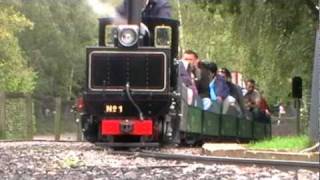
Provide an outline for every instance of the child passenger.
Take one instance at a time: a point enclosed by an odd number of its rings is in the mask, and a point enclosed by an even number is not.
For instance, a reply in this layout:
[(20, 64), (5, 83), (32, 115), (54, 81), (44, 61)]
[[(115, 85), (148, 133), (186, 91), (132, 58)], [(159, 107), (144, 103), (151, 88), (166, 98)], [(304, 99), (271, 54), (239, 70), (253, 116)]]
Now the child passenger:
[(203, 98), (203, 110), (208, 110), (211, 106), (213, 101), (223, 105), (223, 112), (224, 114), (228, 111), (230, 104), (235, 102), (235, 99), (231, 96), (230, 95), (230, 90), (228, 86), (226, 81), (221, 75), (217, 74), (217, 65), (212, 62), (207, 64), (204, 67), (208, 69), (210, 73), (209, 75), (211, 80), (208, 87), (209, 93), (209, 98)]

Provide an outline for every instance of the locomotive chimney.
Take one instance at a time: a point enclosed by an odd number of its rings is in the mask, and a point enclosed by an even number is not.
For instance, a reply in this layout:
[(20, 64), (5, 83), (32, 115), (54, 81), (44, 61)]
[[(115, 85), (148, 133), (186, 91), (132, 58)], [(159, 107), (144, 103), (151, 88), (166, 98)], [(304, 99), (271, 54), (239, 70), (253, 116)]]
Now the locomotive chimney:
[(145, 0), (128, 0), (128, 24), (135, 24), (139, 25), (141, 21), (141, 17), (142, 9), (144, 6)]

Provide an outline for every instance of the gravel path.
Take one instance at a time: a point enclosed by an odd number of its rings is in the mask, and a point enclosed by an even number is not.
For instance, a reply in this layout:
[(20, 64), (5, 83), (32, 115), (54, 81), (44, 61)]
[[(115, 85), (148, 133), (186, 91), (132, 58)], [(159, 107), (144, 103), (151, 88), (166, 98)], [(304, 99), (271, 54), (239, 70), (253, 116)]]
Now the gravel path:
[[(152, 179), (188, 179), (238, 179), (242, 180), (249, 179), (298, 179), (319, 180), (319, 172), (300, 169), (301, 170), (281, 170), (268, 167), (264, 168), (253, 166), (248, 166), (244, 167), (232, 165), (220, 165), (216, 164), (210, 165), (163, 160), (156, 160), (152, 158), (143, 158), (131, 156), (122, 156), (112, 154), (110, 150), (102, 149), (88, 143), (62, 143), (40, 142), (18, 142), (8, 143), (0, 142), (0, 179), (21, 179), (25, 180), (34, 179), (65, 179), (69, 180), (92, 179), (141, 179), (145, 180)], [(190, 154), (194, 154), (198, 150), (192, 149)], [(188, 154), (188, 150), (184, 149), (182, 151)]]

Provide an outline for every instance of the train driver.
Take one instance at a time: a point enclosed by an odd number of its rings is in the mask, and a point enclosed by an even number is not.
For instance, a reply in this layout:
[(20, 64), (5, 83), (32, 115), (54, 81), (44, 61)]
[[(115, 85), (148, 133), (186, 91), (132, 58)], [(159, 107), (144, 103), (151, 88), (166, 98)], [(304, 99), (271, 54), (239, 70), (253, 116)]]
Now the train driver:
[[(170, 18), (171, 16), (171, 7), (169, 2), (167, 1), (169, 0), (142, 0), (145, 2), (145, 6), (142, 11), (142, 17), (153, 17)], [(124, 0), (122, 4), (117, 8), (117, 12), (124, 18), (126, 18), (128, 13), (127, 11), (128, 3), (129, 0)]]

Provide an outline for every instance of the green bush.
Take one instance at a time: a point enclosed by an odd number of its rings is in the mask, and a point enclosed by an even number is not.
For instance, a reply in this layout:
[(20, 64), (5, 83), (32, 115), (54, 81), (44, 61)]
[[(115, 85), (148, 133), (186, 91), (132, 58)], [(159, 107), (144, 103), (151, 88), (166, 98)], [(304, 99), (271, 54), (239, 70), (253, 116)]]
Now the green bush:
[[(14, 139), (12, 140), (19, 139), (24, 139), (28, 138), (27, 129), (27, 124), (26, 113), (27, 115), (26, 108), (26, 104), (25, 99), (21, 98), (17, 99), (10, 99), (6, 100), (6, 107), (5, 111), (6, 125), (5, 138), (8, 139)], [(33, 125), (32, 124), (33, 130), (34, 133), (36, 129), (35, 126), (35, 119), (33, 115), (33, 121), (32, 119)]]

